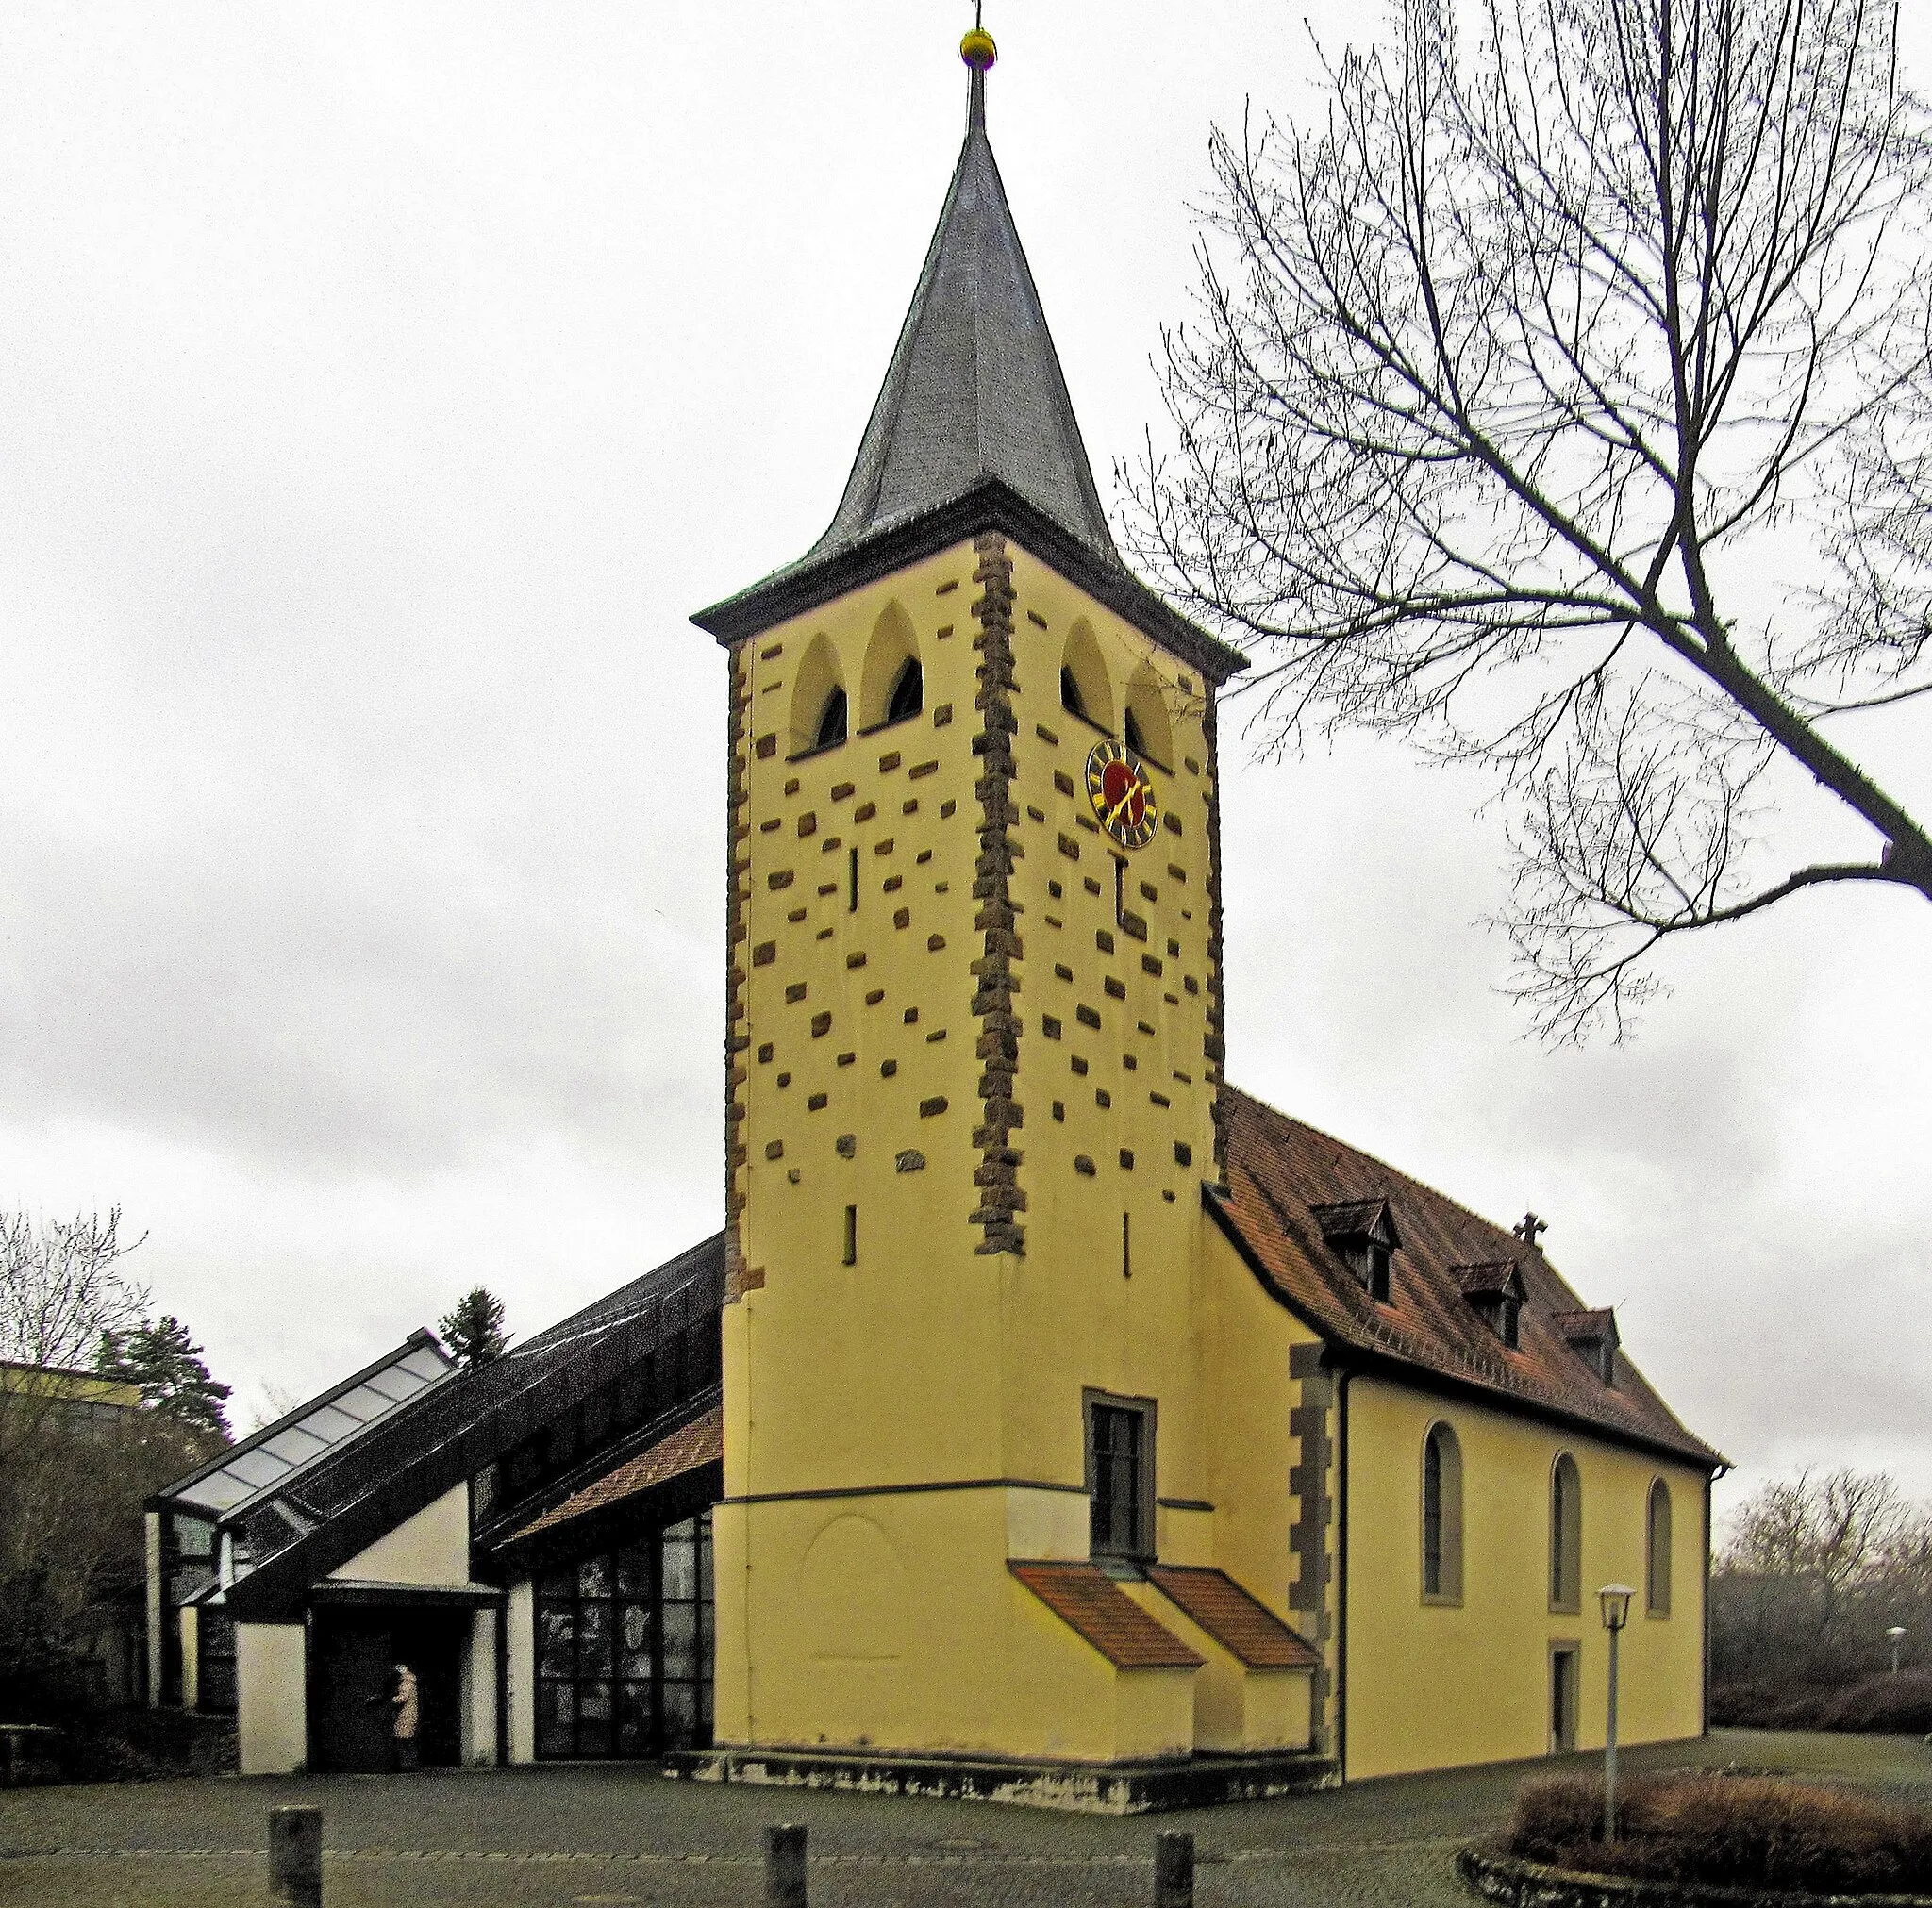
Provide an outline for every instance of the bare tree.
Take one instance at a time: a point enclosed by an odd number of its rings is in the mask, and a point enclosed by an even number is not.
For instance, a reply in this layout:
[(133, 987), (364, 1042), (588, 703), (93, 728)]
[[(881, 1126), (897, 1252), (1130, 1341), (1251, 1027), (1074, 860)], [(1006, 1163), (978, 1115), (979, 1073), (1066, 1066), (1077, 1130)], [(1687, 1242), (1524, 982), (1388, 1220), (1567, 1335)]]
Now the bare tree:
[[(1514, 862), (1515, 988), (1549, 1038), (1626, 1032), (1631, 1012), (1659, 983), (1647, 958), (1666, 937), (1740, 919), (1807, 888), (1858, 882), (1932, 895), (1932, 838), (1844, 748), (1834, 719), (1889, 720), (1932, 688), (1932, 309), (1922, 267), (1929, 170), (1923, 112), (1897, 83), (1895, 0), (1464, 0), (1459, 39), (1456, 0), (1393, 0), (1391, 44), (1330, 66), (1327, 123), (1309, 131), (1272, 121), (1211, 142), (1216, 187), (1202, 233), (1199, 320), (1167, 336), (1164, 377), (1174, 443), (1124, 473), (1138, 556), (1196, 615), (1258, 652), (1259, 727), (1274, 747), (1341, 723), (1408, 735), (1440, 757), (1485, 762), (1499, 774)], [(1876, 852), (1771, 866), (1764, 820), (1795, 768), (1877, 835)]]
[(0, 1359), (19, 1364), (74, 1369), (91, 1368), (103, 1333), (128, 1329), (144, 1316), (148, 1294), (127, 1281), (121, 1263), (146, 1236), (124, 1244), (120, 1236), (121, 1210), (117, 1205), (104, 1219), (97, 1214), (64, 1221), (38, 1220), (23, 1211), (0, 1213)]

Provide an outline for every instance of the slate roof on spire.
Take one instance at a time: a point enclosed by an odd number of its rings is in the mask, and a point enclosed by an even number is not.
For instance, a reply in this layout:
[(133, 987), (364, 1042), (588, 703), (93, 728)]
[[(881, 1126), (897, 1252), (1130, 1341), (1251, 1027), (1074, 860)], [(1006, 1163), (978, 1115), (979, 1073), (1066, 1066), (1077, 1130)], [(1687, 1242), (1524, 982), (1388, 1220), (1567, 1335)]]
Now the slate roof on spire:
[(1245, 658), (1190, 622), (1130, 573), (1114, 545), (1058, 357), (986, 131), (984, 71), (973, 72), (967, 130), (953, 178), (888, 371), (831, 524), (804, 557), (692, 619), (728, 644), (805, 611), (850, 588), (987, 529), (1006, 531), (1218, 684), (1246, 666)]
[(984, 123), (982, 75), (974, 74), (967, 135), (896, 347), (833, 522), (804, 561), (824, 556), (883, 527), (958, 497), (988, 477), (999, 478), (1109, 564), (1120, 564), (1038, 292), (1017, 231)]

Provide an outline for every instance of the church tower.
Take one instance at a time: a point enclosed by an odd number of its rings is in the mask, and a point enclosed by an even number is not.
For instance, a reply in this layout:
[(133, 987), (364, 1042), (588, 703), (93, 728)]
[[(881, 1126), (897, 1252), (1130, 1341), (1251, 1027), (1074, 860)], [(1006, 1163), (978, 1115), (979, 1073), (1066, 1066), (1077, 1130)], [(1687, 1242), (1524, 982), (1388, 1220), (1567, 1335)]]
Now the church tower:
[[(1196, 1653), (1152, 1616), (1141, 1565), (1211, 1560), (1201, 1338), (1194, 1318), (1206, 1182), (1216, 1180), (1222, 1072), (1215, 690), (1242, 662), (1135, 581), (1117, 554), (986, 130), (991, 39), (975, 28), (960, 48), (972, 74), (966, 139), (902, 331), (832, 524), (804, 558), (694, 618), (730, 655), (730, 833), (724, 1499), (716, 1509), (717, 1739), (721, 1749), (1113, 1762), (1189, 1750)], [(1088, 1634), (1096, 1621), (1121, 1632), (1109, 1654)]]

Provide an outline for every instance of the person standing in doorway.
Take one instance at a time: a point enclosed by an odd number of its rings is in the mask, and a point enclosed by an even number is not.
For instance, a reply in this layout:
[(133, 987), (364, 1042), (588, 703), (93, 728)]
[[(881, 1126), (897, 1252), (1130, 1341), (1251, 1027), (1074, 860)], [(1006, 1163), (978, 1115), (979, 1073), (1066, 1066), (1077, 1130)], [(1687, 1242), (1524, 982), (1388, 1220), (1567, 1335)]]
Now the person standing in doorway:
[(394, 1665), (393, 1715), (394, 1766), (398, 1771), (410, 1771), (419, 1767), (418, 1736), (420, 1707), (417, 1677), (408, 1663)]

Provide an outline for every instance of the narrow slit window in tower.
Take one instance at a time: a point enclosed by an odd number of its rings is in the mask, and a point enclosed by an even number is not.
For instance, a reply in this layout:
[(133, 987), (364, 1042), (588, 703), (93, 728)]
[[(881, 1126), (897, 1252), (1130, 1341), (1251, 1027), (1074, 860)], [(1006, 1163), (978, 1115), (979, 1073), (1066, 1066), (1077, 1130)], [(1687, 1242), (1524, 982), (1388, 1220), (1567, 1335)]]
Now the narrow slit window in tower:
[(843, 1222), (843, 1241), (842, 1263), (847, 1266), (855, 1265), (857, 1258), (858, 1221), (856, 1205), (849, 1204), (844, 1208)]

